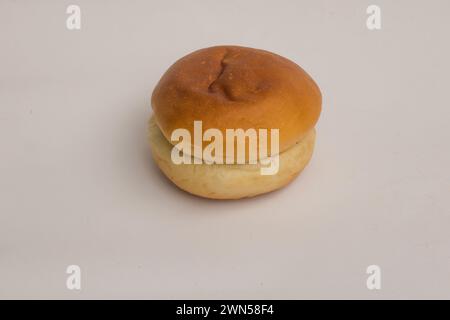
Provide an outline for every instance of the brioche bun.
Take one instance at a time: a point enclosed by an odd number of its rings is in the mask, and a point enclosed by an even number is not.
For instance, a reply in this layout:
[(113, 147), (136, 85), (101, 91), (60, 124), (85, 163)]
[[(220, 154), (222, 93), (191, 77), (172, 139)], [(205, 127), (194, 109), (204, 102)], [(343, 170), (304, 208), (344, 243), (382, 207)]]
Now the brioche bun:
[[(315, 125), (320, 115), (322, 102), (320, 90), (310, 76), (294, 62), (268, 51), (236, 46), (217, 46), (196, 51), (180, 59), (167, 70), (154, 89), (151, 100), (154, 115), (149, 122), (149, 137), (153, 156), (157, 164), (164, 174), (181, 189), (199, 196), (216, 199), (235, 199), (253, 196), (278, 189), (292, 181), (303, 169), (311, 158), (315, 140)], [(261, 164), (251, 164), (247, 162), (243, 164), (174, 164), (171, 158), (171, 150), (178, 141), (171, 141), (172, 133), (177, 129), (186, 129), (194, 137), (194, 121), (201, 121), (203, 131), (210, 129), (218, 129), (225, 138), (227, 129), (254, 129), (279, 130), (279, 170), (273, 175), (262, 175), (260, 171)], [(194, 155), (192, 144), (184, 153), (191, 159)], [(203, 148), (209, 143), (203, 141)], [(257, 160), (262, 161), (258, 152)], [(272, 144), (269, 135), (268, 145)]]

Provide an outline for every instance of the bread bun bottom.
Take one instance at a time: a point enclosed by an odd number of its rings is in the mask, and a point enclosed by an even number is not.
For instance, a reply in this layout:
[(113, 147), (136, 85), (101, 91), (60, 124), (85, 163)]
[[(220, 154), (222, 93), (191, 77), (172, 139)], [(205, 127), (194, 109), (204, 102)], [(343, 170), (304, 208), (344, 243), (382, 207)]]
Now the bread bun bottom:
[(171, 152), (173, 145), (168, 142), (152, 117), (149, 123), (149, 139), (154, 160), (163, 173), (176, 185), (183, 190), (198, 196), (213, 199), (237, 199), (254, 196), (270, 192), (283, 187), (293, 180), (304, 168), (308, 164), (313, 152), (315, 140), (315, 129), (311, 129), (297, 144), (280, 154), (279, 169), (275, 175), (261, 175), (260, 164), (183, 164), (175, 165), (171, 159)]

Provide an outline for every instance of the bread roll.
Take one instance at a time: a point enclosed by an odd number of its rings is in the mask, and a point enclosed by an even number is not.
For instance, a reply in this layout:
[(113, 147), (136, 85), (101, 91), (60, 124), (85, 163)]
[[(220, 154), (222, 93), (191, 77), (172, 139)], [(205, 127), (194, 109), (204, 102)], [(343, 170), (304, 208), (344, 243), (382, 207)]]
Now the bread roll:
[[(154, 113), (149, 127), (152, 152), (157, 164), (167, 177), (182, 189), (203, 197), (218, 199), (233, 199), (253, 196), (280, 188), (293, 179), (305, 166), (311, 157), (315, 139), (315, 126), (321, 111), (321, 94), (319, 88), (309, 75), (297, 64), (276, 54), (264, 50), (235, 46), (216, 46), (196, 51), (178, 60), (164, 74), (153, 91), (151, 102)], [(247, 156), (245, 164), (174, 164), (170, 156), (171, 149), (179, 142), (170, 140), (175, 129), (184, 128), (194, 137), (194, 121), (202, 121), (203, 132), (209, 129), (218, 129), (226, 138), (226, 129), (279, 130), (279, 146), (278, 150), (280, 163), (278, 172), (271, 176), (260, 175), (260, 164), (249, 164)], [(189, 158), (195, 155), (192, 145), (185, 153)], [(258, 152), (257, 161), (263, 160)], [(223, 155), (226, 156), (224, 141)], [(203, 142), (202, 149), (209, 142)], [(272, 144), (268, 136), (268, 145)]]

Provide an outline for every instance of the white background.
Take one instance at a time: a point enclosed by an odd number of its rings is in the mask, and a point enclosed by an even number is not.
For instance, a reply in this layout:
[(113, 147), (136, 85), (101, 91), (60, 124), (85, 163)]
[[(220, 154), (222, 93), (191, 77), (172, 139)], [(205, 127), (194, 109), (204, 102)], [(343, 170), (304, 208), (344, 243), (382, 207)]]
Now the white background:
[[(0, 1), (0, 298), (355, 298), (450, 298), (450, 223), (449, 80), (449, 1), (234, 1)], [(273, 51), (298, 63), (318, 82), (323, 94), (323, 111), (317, 127), (318, 139), (312, 162), (298, 179), (283, 190), (252, 199), (224, 202), (200, 199), (178, 190), (161, 175), (152, 161), (146, 139), (146, 124), (151, 112), (150, 93), (162, 74), (175, 60), (196, 49), (219, 44), (243, 45)], [(66, 266), (77, 263), (82, 269), (82, 291), (69, 291), (66, 287)], [(377, 3), (382, 9), (382, 30), (370, 32), (366, 27), (366, 7)], [(82, 7), (82, 30), (66, 30), (66, 8), (71, 3)], [(366, 288), (366, 268), (375, 263), (382, 269), (382, 290), (373, 292)]]

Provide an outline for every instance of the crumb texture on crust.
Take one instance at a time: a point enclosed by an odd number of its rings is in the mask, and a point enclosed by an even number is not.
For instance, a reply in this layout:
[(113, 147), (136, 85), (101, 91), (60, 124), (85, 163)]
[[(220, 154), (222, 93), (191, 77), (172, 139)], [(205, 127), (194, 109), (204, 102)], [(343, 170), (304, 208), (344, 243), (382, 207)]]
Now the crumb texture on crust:
[(178, 60), (164, 74), (152, 93), (152, 105), (158, 126), (168, 141), (174, 129), (183, 128), (193, 131), (193, 121), (202, 121), (204, 130), (217, 127), (224, 135), (226, 129), (280, 129), (280, 152), (287, 150), (304, 137), (314, 126), (320, 115), (322, 98), (319, 88), (310, 76), (299, 66), (293, 62), (276, 54), (262, 50), (237, 46), (216, 46), (196, 51)]
[(149, 140), (154, 160), (163, 173), (178, 187), (194, 195), (214, 199), (236, 199), (254, 196), (276, 190), (286, 185), (296, 177), (308, 163), (312, 155), (315, 141), (315, 132), (314, 128), (309, 131), (301, 141), (291, 148), (280, 154), (280, 161), (278, 173), (274, 175), (261, 175), (260, 166), (247, 164), (242, 165), (196, 164), (174, 164), (171, 159), (171, 151), (173, 147), (166, 139), (152, 116), (149, 122)]

